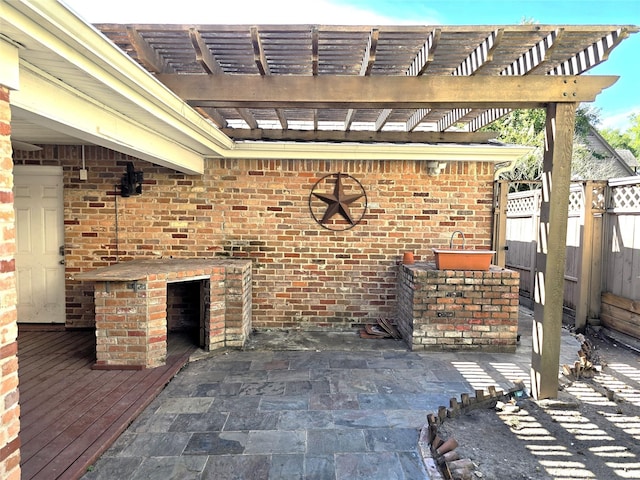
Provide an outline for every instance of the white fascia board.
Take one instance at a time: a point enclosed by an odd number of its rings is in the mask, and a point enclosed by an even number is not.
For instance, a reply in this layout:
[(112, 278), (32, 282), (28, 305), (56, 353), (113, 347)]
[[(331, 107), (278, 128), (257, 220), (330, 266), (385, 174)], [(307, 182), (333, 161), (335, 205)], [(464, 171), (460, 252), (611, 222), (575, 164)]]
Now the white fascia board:
[(266, 159), (318, 159), (391, 160), (433, 161), (446, 162), (490, 162), (494, 163), (511, 162), (531, 153), (533, 147), (514, 145), (472, 145), (444, 144), (424, 145), (408, 144), (398, 145), (394, 144), (314, 143), (288, 142), (236, 142), (234, 150), (225, 153), (225, 158)]
[(0, 84), (10, 89), (14, 90), (19, 87), (19, 59), (18, 46), (0, 37), (0, 66), (2, 67), (0, 70)]
[(166, 125), (191, 138), (201, 145), (202, 153), (211, 155), (233, 147), (233, 141), (213, 125), (206, 121), (203, 117), (116, 46), (94, 27), (86, 23), (60, 2), (49, 0), (4, 0), (13, 7), (3, 12), (4, 19), (34, 40), (88, 75), (98, 83), (166, 123)]
[(183, 146), (151, 129), (76, 91), (45, 73), (21, 61), (20, 89), (11, 93), (11, 107), (21, 110), (21, 115), (38, 125), (46, 121), (46, 126), (71, 136), (161, 165), (188, 174), (204, 174), (204, 160), (202, 155)]

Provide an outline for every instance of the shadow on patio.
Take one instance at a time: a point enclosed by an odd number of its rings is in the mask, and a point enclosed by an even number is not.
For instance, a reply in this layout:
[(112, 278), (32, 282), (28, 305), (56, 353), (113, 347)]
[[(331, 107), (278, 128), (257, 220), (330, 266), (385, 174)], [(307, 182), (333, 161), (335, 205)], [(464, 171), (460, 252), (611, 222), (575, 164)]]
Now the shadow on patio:
[[(640, 479), (640, 355), (599, 337), (589, 336), (601, 361), (602, 371), (590, 377), (561, 376), (561, 391), (557, 400), (535, 402), (530, 399), (523, 399), (498, 409), (473, 410), (457, 418), (445, 420), (438, 431), (443, 438), (455, 438), (460, 445), (456, 450), (457, 456), (472, 460), (477, 470), (486, 478), (525, 478), (533, 480), (552, 479)], [(471, 362), (457, 362), (456, 366), (477, 390), (496, 383), (488, 372), (493, 369), (516, 379), (522, 372), (512, 364), (504, 363), (475, 364)]]

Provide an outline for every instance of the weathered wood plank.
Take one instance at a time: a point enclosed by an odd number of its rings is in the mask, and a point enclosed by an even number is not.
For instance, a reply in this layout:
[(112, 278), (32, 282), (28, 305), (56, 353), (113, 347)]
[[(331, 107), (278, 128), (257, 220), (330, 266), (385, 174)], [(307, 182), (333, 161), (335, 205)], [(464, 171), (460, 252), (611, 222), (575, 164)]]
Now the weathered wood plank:
[(636, 338), (640, 338), (640, 302), (615, 295), (609, 292), (602, 293), (602, 301), (600, 318), (603, 325), (608, 328), (616, 330)]
[(423, 132), (381, 131), (338, 131), (330, 130), (324, 131), (278, 130), (259, 129), (251, 130), (235, 128), (223, 128), (224, 133), (237, 140), (266, 140), (289, 141), (331, 141), (364, 142), (413, 143), (487, 143), (491, 140), (496, 138), (496, 132)]
[(606, 304), (620, 308), (636, 314), (640, 315), (640, 301), (630, 299), (622, 297), (615, 295), (610, 292), (603, 292), (602, 296), (602, 300), (603, 304)]
[(601, 313), (600, 319), (603, 326), (607, 327), (630, 336), (640, 339), (640, 327), (636, 324), (632, 324), (630, 323), (610, 315), (603, 313)]

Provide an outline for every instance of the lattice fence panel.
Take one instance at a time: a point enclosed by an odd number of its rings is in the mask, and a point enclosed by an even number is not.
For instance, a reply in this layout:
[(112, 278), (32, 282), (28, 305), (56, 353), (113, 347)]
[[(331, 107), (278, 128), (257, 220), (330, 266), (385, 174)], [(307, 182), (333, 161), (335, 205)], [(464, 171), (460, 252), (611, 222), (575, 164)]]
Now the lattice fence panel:
[(510, 194), (507, 203), (507, 215), (511, 217), (524, 216), (529, 216), (538, 213), (540, 210), (541, 195), (540, 190), (532, 190), (526, 192)]
[(582, 188), (580, 184), (572, 184), (570, 189), (569, 200), (568, 212), (570, 216), (580, 216), (584, 209), (584, 196)]
[(608, 210), (619, 212), (640, 212), (640, 183), (635, 184), (612, 186), (610, 189), (608, 205)]

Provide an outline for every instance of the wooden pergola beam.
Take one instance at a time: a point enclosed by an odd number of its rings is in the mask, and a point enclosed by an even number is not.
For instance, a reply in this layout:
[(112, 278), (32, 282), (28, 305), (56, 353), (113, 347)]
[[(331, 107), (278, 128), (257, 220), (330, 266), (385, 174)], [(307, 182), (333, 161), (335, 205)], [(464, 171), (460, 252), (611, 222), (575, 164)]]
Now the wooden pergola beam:
[(617, 80), (618, 76), (522, 76), (518, 77), (498, 76), (493, 77), (485, 76), (458, 77), (452, 76), (391, 77), (377, 76), (269, 76), (185, 75), (161, 74), (156, 77), (184, 100), (196, 107), (263, 108), (369, 108), (373, 109), (388, 108), (541, 108), (550, 103), (581, 102), (593, 101), (602, 90), (610, 86)]
[[(366, 76), (370, 75), (374, 65), (376, 56), (377, 46), (379, 35), (379, 29), (375, 28), (370, 32), (360, 70), (360, 76)], [(349, 130), (355, 117), (356, 110), (352, 109), (349, 109), (345, 117), (344, 126), (345, 130)]]
[(497, 137), (498, 132), (418, 132), (384, 131), (380, 132), (366, 131), (318, 130), (294, 130), (258, 129), (254, 130), (235, 128), (223, 128), (222, 132), (235, 140), (247, 140), (258, 141), (263, 140), (272, 141), (325, 142), (350, 142), (373, 143), (413, 143), (434, 144), (438, 143), (485, 144)]
[(254, 56), (254, 60), (257, 68), (261, 75), (271, 75), (269, 65), (260, 39), (258, 27), (253, 26), (255, 27), (251, 27), (251, 41), (253, 49)]

